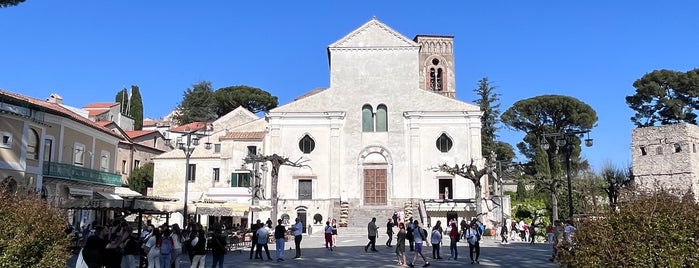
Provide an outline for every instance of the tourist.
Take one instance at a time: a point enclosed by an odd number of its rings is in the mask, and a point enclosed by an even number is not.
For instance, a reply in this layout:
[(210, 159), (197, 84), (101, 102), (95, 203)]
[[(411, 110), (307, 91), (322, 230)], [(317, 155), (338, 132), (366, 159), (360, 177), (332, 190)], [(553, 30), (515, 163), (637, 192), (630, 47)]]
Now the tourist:
[(397, 240), (395, 252), (397, 256), (398, 262), (397, 264), (401, 266), (407, 265), (406, 257), (405, 248), (406, 233), (405, 224), (401, 222), (401, 223), (398, 224), (399, 228), (399, 230), (397, 234)]
[(277, 262), (285, 261), (284, 260), (284, 254), (286, 235), (286, 231), (287, 233), (285, 226), (281, 223), (283, 223), (283, 219), (278, 219), (278, 224), (275, 228), (274, 237), (276, 241), (276, 256)]
[(376, 248), (375, 247), (376, 238), (379, 227), (376, 226), (376, 219), (375, 217), (368, 223), (367, 228), (369, 243), (364, 247), (366, 253), (368, 249), (370, 246), (372, 251), (373, 252), (377, 252)]
[(301, 250), (300, 246), (302, 238), (303, 228), (303, 224), (300, 219), (301, 218), (296, 218), (296, 223), (292, 226), (291, 230), (294, 237), (295, 249), (296, 253), (294, 259), (300, 259), (301, 257)]
[(408, 264), (410, 267), (414, 267), (414, 265), (417, 260), (419, 254), (424, 262), (423, 268), (428, 266), (431, 264), (427, 260), (422, 251), (423, 247), (423, 240), (424, 242), (426, 237), (426, 233), (419, 225), (418, 219), (413, 222), (413, 226), (414, 248), (414, 254), (412, 262)]

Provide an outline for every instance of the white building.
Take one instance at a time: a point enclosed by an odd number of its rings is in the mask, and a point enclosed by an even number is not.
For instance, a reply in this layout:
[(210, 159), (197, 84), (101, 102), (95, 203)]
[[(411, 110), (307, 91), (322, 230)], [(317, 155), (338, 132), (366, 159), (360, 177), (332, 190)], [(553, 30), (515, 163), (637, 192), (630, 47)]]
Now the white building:
[[(295, 161), (301, 158), (306, 166), (301, 168), (284, 166), (280, 169), (278, 193), (280, 217), (301, 218), (308, 223), (319, 215), (323, 223), (330, 217), (350, 226), (365, 226), (372, 217), (387, 218), (399, 210), (425, 222), (430, 216), (433, 224), (439, 218), (446, 224), (447, 217), (475, 216), (474, 187), (470, 181), (430, 170), (444, 163), (468, 163), (473, 159), (482, 167), (480, 110), (478, 106), (454, 99), (456, 90), (454, 73), (453, 37), (422, 35), (409, 39), (375, 18), (327, 47), (330, 66), (330, 83), (328, 89), (317, 89), (292, 102), (273, 109), (264, 118), (227, 124), (225, 119), (216, 121), (214, 129), (220, 133), (210, 138), (222, 144), (220, 156), (214, 159), (204, 150), (196, 149), (192, 158), (220, 169), (221, 178), (217, 184), (209, 180), (189, 186), (190, 191), (213, 193), (211, 188), (222, 186), (232, 188), (253, 167), (242, 160), (251, 148), (265, 155), (279, 154)], [(154, 192), (166, 195), (182, 190), (184, 171), (181, 152), (177, 150), (166, 154), (156, 161)], [(269, 198), (271, 184), (268, 172), (262, 172), (265, 197)], [(179, 158), (177, 164), (159, 167), (169, 154)], [(264, 212), (252, 219), (262, 218), (263, 223), (270, 213)], [(204, 169), (203, 175), (214, 173)], [(270, 204), (267, 199), (259, 204)], [(484, 177), (482, 184), (488, 186)], [(172, 184), (169, 179), (178, 180)]]

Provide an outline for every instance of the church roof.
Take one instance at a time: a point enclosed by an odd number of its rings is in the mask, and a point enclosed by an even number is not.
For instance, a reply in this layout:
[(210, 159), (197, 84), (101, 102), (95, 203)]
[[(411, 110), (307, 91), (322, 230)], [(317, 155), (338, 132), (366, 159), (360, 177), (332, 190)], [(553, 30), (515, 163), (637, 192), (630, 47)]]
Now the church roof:
[(378, 47), (419, 47), (419, 44), (401, 34), (378, 20), (375, 17), (366, 23), (339, 40), (329, 46), (329, 49), (336, 48)]

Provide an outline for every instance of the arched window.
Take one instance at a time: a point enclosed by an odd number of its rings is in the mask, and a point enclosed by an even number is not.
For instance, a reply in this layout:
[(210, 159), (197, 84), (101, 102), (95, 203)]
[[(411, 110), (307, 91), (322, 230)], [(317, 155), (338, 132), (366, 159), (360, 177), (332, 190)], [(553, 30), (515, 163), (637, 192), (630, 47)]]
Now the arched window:
[(436, 72), (434, 68), (430, 68), (429, 86), (430, 90), (434, 91), (435, 89), (436, 91)]
[(362, 131), (365, 132), (373, 132), (374, 130), (373, 119), (373, 108), (369, 105), (367, 104), (362, 107)]
[(441, 68), (440, 67), (437, 71), (436, 86), (435, 90), (438, 91), (442, 91), (443, 87), (443, 73)]
[(662, 155), (663, 153), (663, 148), (660, 146), (659, 145), (656, 149), (656, 154), (658, 155)]
[(453, 145), (453, 141), (444, 133), (440, 135), (436, 142), (436, 146), (439, 151), (443, 153), (447, 152), (451, 149)]
[(307, 133), (299, 142), (299, 147), (301, 151), (305, 154), (309, 154), (310, 153), (314, 150), (315, 146), (315, 142)]
[(28, 136), (27, 143), (27, 159), (38, 160), (39, 158), (39, 136), (36, 130), (30, 128), (30, 132)]
[(674, 144), (675, 152), (676, 153), (682, 152), (681, 145), (676, 143)]
[(388, 130), (387, 113), (387, 109), (386, 105), (382, 104), (378, 105), (376, 115), (376, 132), (387, 132)]

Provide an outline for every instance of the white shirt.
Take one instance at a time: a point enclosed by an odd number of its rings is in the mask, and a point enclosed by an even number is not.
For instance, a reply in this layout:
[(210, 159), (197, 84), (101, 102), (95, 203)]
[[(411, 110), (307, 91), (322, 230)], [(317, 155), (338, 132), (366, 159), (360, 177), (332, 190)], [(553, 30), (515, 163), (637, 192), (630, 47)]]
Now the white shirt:
[(440, 233), (438, 229), (436, 229), (432, 231), (431, 238), (431, 243), (433, 244), (437, 244), (441, 243), (442, 238), (442, 234)]
[(470, 228), (466, 231), (466, 236), (467, 240), (469, 243), (475, 245), (478, 241), (478, 237), (477, 239), (478, 232), (476, 229)]

